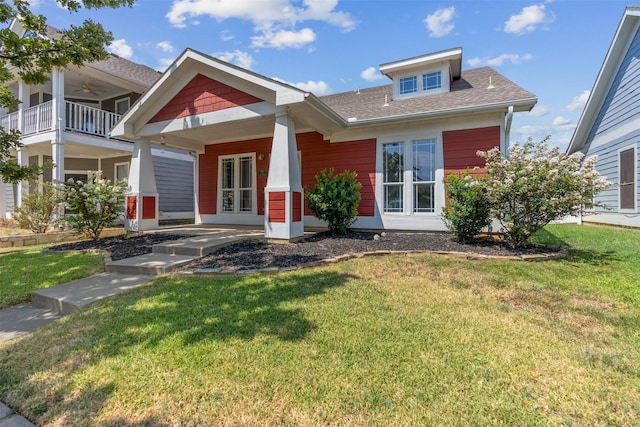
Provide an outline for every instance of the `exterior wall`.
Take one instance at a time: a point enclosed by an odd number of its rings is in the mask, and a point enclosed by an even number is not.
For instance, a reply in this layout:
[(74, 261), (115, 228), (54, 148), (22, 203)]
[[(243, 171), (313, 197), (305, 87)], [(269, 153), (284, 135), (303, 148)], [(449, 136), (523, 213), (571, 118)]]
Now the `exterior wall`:
[[(598, 155), (598, 161), (596, 165), (598, 172), (612, 182), (613, 186), (596, 197), (596, 201), (606, 205), (609, 209), (599, 208), (594, 209), (595, 215), (587, 215), (582, 219), (586, 222), (595, 222), (608, 224), (640, 227), (640, 215), (637, 210), (640, 205), (640, 179), (637, 166), (640, 162), (640, 78), (640, 63), (636, 60), (640, 54), (640, 30), (631, 41), (628, 51), (622, 61), (591, 128), (583, 151), (587, 157), (594, 155)], [(619, 192), (618, 188), (619, 180), (619, 150), (636, 147), (636, 171), (635, 175), (636, 205), (636, 210), (619, 210)]]
[[(199, 157), (199, 204), (203, 222), (246, 224), (262, 224), (265, 204), (264, 191), (267, 181), (271, 143), (271, 137), (230, 143), (206, 145), (204, 154)], [(346, 169), (358, 172), (358, 179), (362, 184), (362, 200), (359, 211), (360, 216), (375, 216), (375, 139), (344, 142), (334, 144), (322, 139), (322, 135), (314, 132), (296, 134), (301, 161), (302, 185), (306, 187), (315, 184), (315, 175), (322, 169), (332, 167), (339, 173)], [(218, 174), (219, 156), (240, 154), (256, 152), (257, 196), (257, 215), (236, 214), (218, 215), (217, 210)], [(305, 215), (310, 216), (311, 212), (305, 207)]]
[(131, 156), (121, 156), (119, 157), (105, 158), (100, 160), (100, 165), (102, 172), (102, 177), (109, 180), (109, 181), (114, 182), (115, 180), (115, 163), (130, 163), (131, 159)]
[(174, 159), (167, 157), (157, 156), (153, 156), (154, 168), (157, 189), (159, 196), (159, 209), (161, 218), (166, 219), (175, 218), (177, 213), (183, 216), (187, 213), (192, 217), (194, 212), (194, 162), (190, 161)]
[(190, 82), (148, 122), (151, 123), (167, 120), (171, 120), (250, 104), (255, 103), (262, 102), (262, 100), (232, 87), (199, 74)]
[(480, 171), (476, 170), (475, 173), (482, 173), (485, 164), (484, 160), (476, 155), (477, 151), (487, 151), (493, 148), (500, 146), (500, 135), (501, 131), (499, 126), (490, 127), (450, 131), (443, 132), (444, 171), (445, 177), (450, 173), (459, 173), (469, 168), (473, 174), (475, 167), (480, 168)]

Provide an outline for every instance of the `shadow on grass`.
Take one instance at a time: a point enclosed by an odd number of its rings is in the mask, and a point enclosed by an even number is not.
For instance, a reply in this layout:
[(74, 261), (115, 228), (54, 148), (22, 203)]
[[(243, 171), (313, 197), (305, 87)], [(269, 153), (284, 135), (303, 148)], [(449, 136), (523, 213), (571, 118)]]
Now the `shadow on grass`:
[(536, 243), (566, 247), (568, 248), (568, 254), (567, 261), (586, 263), (594, 265), (607, 265), (614, 261), (621, 261), (620, 255), (613, 251), (585, 250), (574, 248), (567, 242), (546, 228), (543, 228), (535, 233), (530, 242)]
[[(96, 415), (110, 399), (114, 389), (110, 383), (96, 391), (93, 387), (76, 388), (74, 377), (90, 366), (98, 365), (102, 360), (133, 351), (143, 356), (147, 350), (171, 353), (175, 348), (184, 348), (201, 342), (239, 339), (248, 341), (259, 336), (265, 336), (288, 342), (302, 340), (318, 326), (307, 318), (300, 302), (333, 288), (344, 285), (354, 276), (323, 270), (274, 275), (229, 276), (221, 277), (191, 276), (184, 278), (173, 276), (158, 279), (148, 285), (78, 312), (64, 322), (54, 324), (0, 351), (0, 365), (5, 372), (0, 377), (0, 395), (8, 396), (9, 404), (14, 403), (19, 411), (38, 422), (63, 416), (65, 412), (83, 409), (87, 420)], [(63, 395), (74, 395), (73, 401), (59, 402), (59, 398), (36, 391), (49, 389)], [(108, 424), (129, 425), (126, 419), (112, 419)], [(21, 355), (29, 354), (30, 363), (21, 363)], [(38, 350), (46, 347), (46, 355)], [(48, 372), (52, 375), (33, 375)], [(152, 424), (158, 420), (147, 420)]]
[(182, 345), (189, 345), (204, 340), (226, 340), (233, 339), (250, 340), (259, 335), (271, 336), (284, 341), (295, 341), (303, 339), (317, 327), (314, 323), (305, 318), (303, 309), (291, 307), (296, 300), (303, 300), (335, 287), (344, 285), (352, 276), (328, 271), (319, 271), (281, 275), (230, 276), (226, 277), (192, 277), (187, 280), (174, 277), (160, 279), (150, 286), (123, 298), (100, 307), (100, 324), (92, 327), (90, 332), (101, 349), (100, 355), (118, 353), (128, 346), (139, 345), (151, 348), (168, 338), (179, 339)]

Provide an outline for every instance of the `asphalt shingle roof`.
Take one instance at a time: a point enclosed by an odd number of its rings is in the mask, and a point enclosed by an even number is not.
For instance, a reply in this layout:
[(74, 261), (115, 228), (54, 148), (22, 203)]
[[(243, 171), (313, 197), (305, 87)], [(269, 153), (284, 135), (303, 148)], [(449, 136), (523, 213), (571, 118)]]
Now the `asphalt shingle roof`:
[[(486, 67), (463, 71), (460, 79), (453, 81), (450, 92), (433, 94), (396, 100), (392, 99), (393, 89), (391, 84), (387, 85), (319, 97), (323, 102), (346, 120), (353, 118), (360, 120), (368, 120), (438, 112), (496, 104), (532, 100), (536, 99), (535, 95), (525, 90), (491, 68)], [(488, 89), (491, 76), (492, 89)], [(385, 95), (387, 96), (388, 106), (385, 106)]]
[(147, 88), (151, 87), (161, 76), (159, 72), (145, 65), (132, 62), (112, 54), (111, 53), (107, 59), (89, 64), (87, 65), (93, 68), (119, 77), (123, 79)]

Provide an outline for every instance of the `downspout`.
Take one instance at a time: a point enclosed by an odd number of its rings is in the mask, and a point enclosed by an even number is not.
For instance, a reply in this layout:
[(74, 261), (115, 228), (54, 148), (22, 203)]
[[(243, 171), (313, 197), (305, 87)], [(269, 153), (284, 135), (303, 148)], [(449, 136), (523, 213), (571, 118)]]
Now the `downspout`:
[(509, 105), (508, 110), (506, 117), (505, 132), (505, 139), (504, 137), (505, 144), (504, 149), (502, 152), (506, 154), (508, 151), (510, 143), (510, 131), (513, 117), (513, 113), (514, 107)]

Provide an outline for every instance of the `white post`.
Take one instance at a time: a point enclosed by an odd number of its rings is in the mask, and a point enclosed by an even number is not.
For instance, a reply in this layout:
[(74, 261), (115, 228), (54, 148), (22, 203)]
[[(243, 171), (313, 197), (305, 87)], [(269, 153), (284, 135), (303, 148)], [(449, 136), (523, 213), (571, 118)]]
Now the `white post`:
[(55, 130), (55, 137), (51, 140), (52, 148), (52, 160), (54, 164), (52, 171), (52, 181), (56, 186), (64, 181), (64, 118), (64, 73), (58, 69), (54, 69), (52, 75), (52, 95), (53, 99), (52, 106), (52, 130)]
[(303, 211), (304, 207), (303, 189), (301, 183), (301, 175), (298, 160), (295, 127), (293, 121), (285, 111), (276, 114), (268, 177), (265, 189), (265, 237), (275, 239), (294, 240), (304, 235)]
[(126, 204), (125, 229), (132, 231), (142, 231), (157, 228), (159, 225), (159, 199), (156, 184), (150, 142), (143, 140), (137, 139), (134, 144), (128, 181), (129, 189), (126, 199)]
[[(29, 182), (24, 180), (19, 182), (17, 187), (17, 191), (16, 200), (17, 206), (21, 206), (22, 202), (23, 194), (27, 194), (29, 190)], [(23, 166), (29, 166), (29, 158), (28, 151), (25, 146), (17, 150), (17, 159), (18, 165)]]

